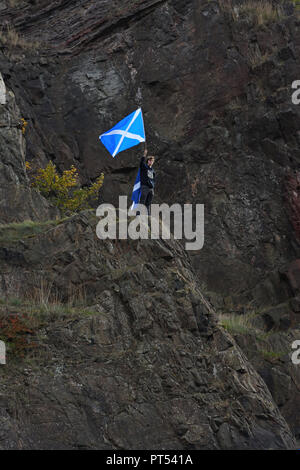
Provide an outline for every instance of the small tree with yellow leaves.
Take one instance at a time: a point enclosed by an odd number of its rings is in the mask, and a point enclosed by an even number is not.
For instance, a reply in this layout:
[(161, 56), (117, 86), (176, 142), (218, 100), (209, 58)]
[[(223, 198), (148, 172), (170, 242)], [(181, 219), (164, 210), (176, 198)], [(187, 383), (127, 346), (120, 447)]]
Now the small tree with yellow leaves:
[(28, 122), (23, 118), (21, 118), (21, 123), (22, 127), (21, 130), (23, 135), (25, 134), (26, 128), (28, 124)]
[(56, 167), (52, 161), (50, 161), (45, 169), (38, 169), (36, 174), (33, 178), (32, 185), (40, 191), (45, 197), (50, 199), (63, 213), (70, 212), (77, 212), (81, 210), (90, 208), (90, 203), (97, 199), (98, 193), (103, 184), (104, 178), (103, 172), (90, 187), (84, 188), (80, 188), (78, 171), (73, 164), (70, 169), (64, 171), (62, 175), (57, 174)]

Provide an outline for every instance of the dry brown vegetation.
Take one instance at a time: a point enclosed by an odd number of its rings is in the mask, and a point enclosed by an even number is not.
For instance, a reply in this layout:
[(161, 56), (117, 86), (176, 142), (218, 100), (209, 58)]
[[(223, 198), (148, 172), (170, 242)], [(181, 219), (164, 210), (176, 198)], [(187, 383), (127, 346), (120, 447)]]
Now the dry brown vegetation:
[(18, 33), (14, 27), (10, 25), (5, 25), (7, 26), (2, 27), (0, 31), (0, 44), (1, 44), (9, 49), (13, 49), (18, 47), (24, 49), (38, 49), (41, 44), (37, 41), (29, 41)]
[(251, 67), (256, 67), (266, 62), (272, 55), (269, 53), (262, 54), (259, 49), (254, 49), (256, 50), (249, 51), (248, 60)]
[(281, 6), (274, 5), (271, 1), (265, 0), (248, 0), (241, 3), (235, 6), (232, 0), (221, 0), (220, 5), (221, 9), (229, 15), (233, 21), (238, 21), (238, 20), (247, 18), (253, 22), (257, 26), (266, 24), (271, 23), (277, 21), (284, 16), (283, 10)]

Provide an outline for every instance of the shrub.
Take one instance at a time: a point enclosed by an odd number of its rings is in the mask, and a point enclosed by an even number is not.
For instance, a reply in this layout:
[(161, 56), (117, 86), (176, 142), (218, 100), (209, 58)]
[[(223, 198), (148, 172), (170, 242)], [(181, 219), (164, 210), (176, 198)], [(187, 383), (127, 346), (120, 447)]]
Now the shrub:
[(90, 187), (85, 188), (79, 187), (79, 178), (78, 171), (73, 164), (69, 170), (65, 170), (61, 176), (57, 172), (56, 167), (53, 162), (50, 161), (45, 169), (38, 169), (37, 174), (33, 176), (33, 180), (32, 185), (39, 190), (41, 194), (50, 199), (63, 213), (68, 212), (77, 212), (81, 210), (90, 208), (90, 204), (92, 201), (97, 199), (98, 193), (103, 184), (104, 178), (103, 172)]
[(33, 335), (33, 331), (27, 326), (26, 321), (26, 315), (22, 314), (13, 314), (6, 317), (0, 319), (0, 339), (5, 341), (9, 346), (9, 352), (13, 352), (15, 356), (24, 357), (27, 352), (36, 346), (36, 344), (32, 342), (28, 341), (28, 336)]
[(28, 124), (28, 122), (23, 118), (21, 118), (21, 122), (22, 126), (21, 130), (23, 135), (25, 134), (26, 128)]

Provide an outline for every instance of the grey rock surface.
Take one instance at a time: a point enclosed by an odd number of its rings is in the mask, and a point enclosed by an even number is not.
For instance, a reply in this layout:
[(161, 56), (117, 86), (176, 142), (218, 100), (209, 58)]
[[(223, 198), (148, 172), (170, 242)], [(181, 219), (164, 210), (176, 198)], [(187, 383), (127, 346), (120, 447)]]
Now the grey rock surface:
[[(287, 359), (262, 358), (255, 337), (237, 337), (238, 344), (216, 324), (214, 311), (242, 314), (263, 309), (255, 321), (276, 334), (270, 341), (271, 353), (286, 351), (299, 326), (297, 270), (300, 256), (299, 237), (287, 195), (287, 182), (300, 171), (299, 107), (291, 103), (291, 83), (299, 77), (300, 30), (298, 17), (288, 1), (281, 16), (260, 26), (247, 15), (236, 17), (218, 1), (148, 0), (137, 2), (126, 0), (46, 0), (17, 3), (0, 0), (0, 21), (4, 28), (13, 25), (15, 43), (1, 34), (0, 49), (1, 71), (4, 81), (0, 81), (0, 223), (55, 219), (59, 213), (33, 189), (25, 169), (25, 160), (42, 167), (51, 159), (61, 171), (74, 164), (79, 170), (82, 184), (91, 183), (103, 170), (106, 179), (99, 199), (116, 204), (119, 194), (131, 195), (141, 149), (137, 147), (112, 160), (97, 137), (139, 106), (143, 108), (149, 152), (156, 154), (157, 185), (155, 202), (205, 203), (205, 243), (203, 249), (189, 257), (175, 241), (101, 242), (95, 237), (95, 222), (88, 212), (44, 228), (43, 233), (4, 238), (5, 228), (0, 227), (0, 297), (29, 296), (48, 288), (63, 301), (84, 294), (87, 307), (75, 317), (48, 318), (24, 339), (37, 343), (40, 353), (1, 369), (0, 400), (0, 447), (5, 448), (85, 448), (114, 449), (145, 448), (289, 448), (295, 445), (292, 434), (299, 436), (299, 376)], [(21, 117), (29, 123), (23, 135)], [(294, 196), (297, 200), (300, 190), (296, 184)]]
[(264, 382), (231, 337), (217, 325), (214, 311), (201, 292), (187, 256), (178, 242), (155, 240), (113, 242), (98, 240), (93, 229), (93, 218), (86, 212), (31, 238), (7, 245), (1, 252), (1, 271), (6, 273), (1, 283), (21, 294), (29, 294), (40, 288), (41, 279), (46, 293), (49, 285), (55, 293), (66, 297), (84, 287), (86, 307), (72, 316), (65, 314), (47, 318), (27, 335), (28, 344), (35, 343), (37, 347), (22, 360), (8, 360), (9, 366), (1, 369), (0, 397), (0, 446), (5, 449), (272, 449), (294, 448), (295, 443), (287, 424), (279, 412)]
[(71, 2), (53, 1), (5, 9), (0, 12), (0, 21), (14, 25), (18, 33), (28, 44), (27, 48), (10, 48), (2, 58), (4, 78), (17, 97), (17, 102), (29, 124), (26, 133), (26, 158), (44, 166), (50, 158), (63, 170), (73, 164), (79, 168), (83, 183), (88, 183), (104, 171), (106, 180), (101, 195), (106, 202), (118, 203), (118, 194), (130, 196), (140, 153), (139, 147), (124, 153), (113, 160), (97, 137), (139, 106), (143, 109), (149, 151), (158, 155), (156, 163), (158, 181), (155, 202), (180, 203), (192, 202), (205, 204), (205, 243), (203, 249), (193, 255), (193, 263), (202, 281), (212, 293), (211, 300), (217, 308), (223, 297), (230, 297), (233, 309), (241, 305), (275, 305), (286, 300), (289, 295), (277, 272), (281, 266), (300, 256), (299, 245), (294, 243), (294, 234), (285, 200), (287, 174), (298, 169), (300, 160), (299, 139), (300, 107), (291, 104), (292, 84), (299, 74), (299, 30), (297, 17), (288, 7), (278, 19), (259, 26), (247, 16), (235, 21), (222, 2), (166, 1), (149, 0), (137, 3), (129, 1), (95, 1), (78, 0)]
[(28, 219), (35, 220), (43, 220), (51, 218), (58, 214), (58, 211), (50, 206), (48, 202), (35, 190), (30, 187), (30, 183), (26, 174), (25, 163), (25, 140), (22, 131), (22, 117), (16, 102), (14, 93), (10, 90), (6, 88), (5, 84), (0, 73), (0, 178), (0, 222), (4, 223), (20, 221)]

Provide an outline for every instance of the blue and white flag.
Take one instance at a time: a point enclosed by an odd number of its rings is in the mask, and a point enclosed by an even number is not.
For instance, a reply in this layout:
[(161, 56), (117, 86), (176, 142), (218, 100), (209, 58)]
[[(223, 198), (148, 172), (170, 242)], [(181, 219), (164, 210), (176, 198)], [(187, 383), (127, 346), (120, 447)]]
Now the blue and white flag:
[(132, 199), (133, 203), (130, 209), (132, 211), (139, 202), (141, 194), (141, 187), (140, 172), (140, 168), (139, 168), (137, 176), (135, 182), (132, 195)]
[(142, 142), (145, 142), (145, 133), (142, 112), (141, 107), (134, 112), (129, 115), (122, 120), (111, 129), (98, 137), (113, 157), (114, 157), (120, 152), (136, 145)]

